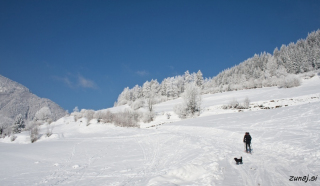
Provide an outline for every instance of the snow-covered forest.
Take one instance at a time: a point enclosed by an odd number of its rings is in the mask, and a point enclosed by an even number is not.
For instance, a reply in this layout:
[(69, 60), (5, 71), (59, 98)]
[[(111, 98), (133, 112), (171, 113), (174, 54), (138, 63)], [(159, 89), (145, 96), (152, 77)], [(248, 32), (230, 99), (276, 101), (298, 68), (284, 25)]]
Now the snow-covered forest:
[(300, 78), (295, 75), (315, 70), (320, 68), (320, 30), (317, 30), (308, 34), (307, 38), (298, 40), (296, 43), (291, 43), (288, 45), (282, 45), (280, 49), (275, 48), (273, 55), (265, 52), (261, 53), (260, 55), (256, 54), (238, 65), (223, 71), (213, 78), (203, 78), (203, 75), (200, 70), (196, 73), (191, 73), (187, 71), (182, 75), (166, 78), (160, 83), (156, 80), (147, 81), (141, 86), (137, 85), (132, 88), (126, 87), (119, 96), (115, 106), (129, 104), (134, 110), (138, 109), (151, 102), (154, 104), (169, 100), (175, 99), (181, 96), (188, 84), (196, 84), (201, 90), (202, 94), (211, 93), (257, 88), (276, 86), (288, 88), (298, 86), (300, 85)]

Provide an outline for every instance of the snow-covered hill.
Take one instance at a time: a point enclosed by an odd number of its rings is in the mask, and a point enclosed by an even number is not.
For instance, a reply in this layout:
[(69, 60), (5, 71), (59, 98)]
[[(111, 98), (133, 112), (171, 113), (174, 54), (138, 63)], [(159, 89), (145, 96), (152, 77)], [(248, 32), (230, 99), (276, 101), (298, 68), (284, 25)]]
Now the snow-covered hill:
[[(200, 117), (182, 120), (173, 113), (173, 106), (181, 102), (181, 98), (155, 105), (157, 117), (151, 124), (141, 124), (141, 128), (122, 128), (107, 124), (94, 123), (86, 127), (85, 118), (75, 121), (73, 117), (65, 117), (51, 124), (54, 128), (51, 137), (42, 136), (36, 143), (31, 144), (27, 132), (22, 133), (17, 135), (17, 139), (12, 143), (9, 138), (0, 139), (0, 157), (2, 164), (0, 171), (0, 185), (173, 185), (276, 185), (306, 185), (304, 181), (290, 181), (291, 176), (298, 177), (309, 176), (308, 185), (319, 185), (320, 180), (310, 181), (320, 175), (320, 98), (320, 80), (319, 75), (307, 80), (303, 80), (301, 86), (288, 89), (280, 89), (276, 87), (236, 91), (203, 96), (203, 110)], [(236, 99), (241, 103), (246, 96), (251, 100), (250, 109), (242, 110), (222, 109), (222, 105), (228, 104), (231, 100)], [(247, 130), (252, 135), (253, 154), (244, 153), (243, 137)], [(233, 158), (242, 156), (244, 164), (236, 165)], [(126, 105), (109, 109), (114, 112), (125, 109)], [(47, 131), (45, 124), (41, 131), (41, 135)], [(167, 113), (171, 114), (169, 120)]]
[(37, 112), (43, 107), (48, 107), (52, 114), (52, 120), (56, 120), (64, 116), (66, 112), (60, 106), (48, 99), (40, 98), (29, 91), (29, 89), (22, 85), (5, 77), (0, 75), (0, 127), (6, 128), (6, 127), (10, 126), (14, 123), (14, 119), (20, 114), (22, 115), (24, 120), (32, 120)]

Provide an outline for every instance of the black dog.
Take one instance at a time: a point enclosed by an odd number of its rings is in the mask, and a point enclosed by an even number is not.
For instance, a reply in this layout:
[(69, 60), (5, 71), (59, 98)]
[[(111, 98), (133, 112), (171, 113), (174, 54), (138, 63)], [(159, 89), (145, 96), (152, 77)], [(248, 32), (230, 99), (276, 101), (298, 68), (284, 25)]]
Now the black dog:
[(240, 159), (236, 158), (233, 159), (236, 161), (236, 164), (242, 164), (242, 156)]

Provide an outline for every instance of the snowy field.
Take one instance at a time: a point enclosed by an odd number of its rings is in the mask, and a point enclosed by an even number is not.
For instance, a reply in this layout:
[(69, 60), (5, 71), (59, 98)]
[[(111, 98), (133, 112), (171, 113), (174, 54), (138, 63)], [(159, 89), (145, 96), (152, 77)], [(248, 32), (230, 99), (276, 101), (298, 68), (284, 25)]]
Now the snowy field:
[[(126, 185), (130, 186), (135, 185), (234, 185), (265, 186), (294, 185), (320, 185), (320, 179), (312, 181), (290, 181), (291, 176), (298, 177), (309, 176), (309, 179), (320, 176), (320, 81), (319, 75), (303, 81), (301, 86), (288, 89), (280, 89), (276, 87), (236, 91), (203, 96), (203, 111), (199, 117), (190, 119), (181, 120), (173, 112), (173, 106), (181, 102), (181, 98), (156, 105), (157, 118), (151, 124), (141, 124), (141, 128), (124, 128), (116, 127), (110, 124), (92, 124), (88, 126), (79, 119), (76, 123), (72, 117), (63, 118), (53, 123), (53, 135), (49, 137), (43, 136), (35, 143), (31, 144), (27, 132), (19, 134), (14, 142), (7, 138), (0, 140), (0, 157), (2, 165), (0, 171), (0, 185)], [(220, 107), (235, 99), (242, 103), (246, 96), (251, 100), (250, 109), (242, 110), (225, 110)], [(246, 131), (251, 133), (253, 153), (248, 154), (244, 152), (243, 136)], [(236, 165), (233, 158), (242, 156), (244, 164)], [(124, 106), (110, 109), (116, 111), (124, 108)], [(171, 119), (167, 119), (166, 113), (171, 113)], [(43, 126), (42, 135), (47, 130)]]

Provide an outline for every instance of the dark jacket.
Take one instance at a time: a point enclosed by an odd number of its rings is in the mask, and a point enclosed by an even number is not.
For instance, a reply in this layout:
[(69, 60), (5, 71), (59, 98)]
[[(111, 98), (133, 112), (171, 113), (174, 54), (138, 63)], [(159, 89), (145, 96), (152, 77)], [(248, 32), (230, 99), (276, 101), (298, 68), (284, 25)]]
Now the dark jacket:
[(247, 143), (251, 143), (251, 139), (252, 139), (250, 135), (251, 134), (246, 134), (244, 137), (243, 142)]

